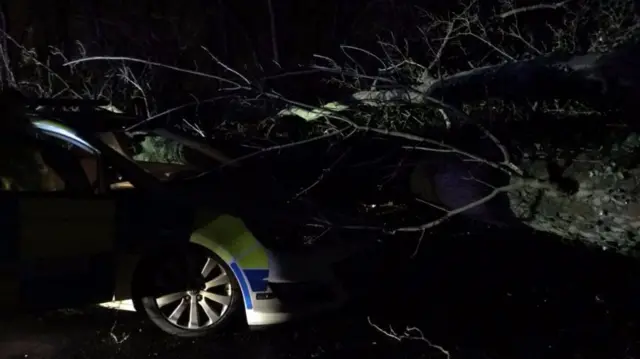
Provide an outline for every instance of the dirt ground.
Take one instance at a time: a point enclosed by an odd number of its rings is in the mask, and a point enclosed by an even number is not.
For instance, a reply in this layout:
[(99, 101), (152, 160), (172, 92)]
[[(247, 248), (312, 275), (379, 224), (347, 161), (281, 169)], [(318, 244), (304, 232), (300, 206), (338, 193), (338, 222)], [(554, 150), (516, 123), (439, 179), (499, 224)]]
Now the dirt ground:
[[(543, 238), (525, 238), (520, 234), (503, 232), (480, 238), (446, 239), (424, 244), (420, 255), (401, 266), (379, 268), (379, 272), (368, 277), (372, 286), (344, 310), (300, 323), (254, 332), (237, 329), (218, 336), (193, 340), (171, 338), (140, 322), (135, 315), (99, 309), (57, 312), (0, 323), (0, 359), (19, 358), (65, 359), (80, 358), (104, 359), (119, 358), (201, 358), (222, 355), (226, 358), (264, 359), (279, 358), (465, 358), (537, 358), (544, 357), (585, 358), (631, 358), (640, 354), (640, 277), (637, 263), (605, 253), (564, 246)], [(376, 329), (373, 324), (385, 331), (392, 329), (400, 336), (410, 326), (421, 329), (411, 331), (412, 339), (396, 340)], [(419, 338), (420, 333), (433, 344)]]
[[(196, 358), (222, 354), (226, 358), (266, 359), (271, 358), (309, 358), (328, 357), (333, 353), (347, 351), (358, 353), (370, 352), (377, 345), (373, 342), (380, 339), (364, 317), (347, 313), (338, 313), (296, 326), (287, 325), (268, 330), (250, 331), (239, 328), (225, 334), (206, 338), (185, 340), (169, 337), (149, 326), (141, 323), (135, 314), (114, 312), (100, 309), (91, 309), (77, 312), (64, 311), (52, 313), (39, 317), (22, 318), (14, 323), (3, 323), (0, 344), (0, 359), (31, 358), (46, 359), (79, 358)], [(351, 330), (365, 335), (353, 340)]]

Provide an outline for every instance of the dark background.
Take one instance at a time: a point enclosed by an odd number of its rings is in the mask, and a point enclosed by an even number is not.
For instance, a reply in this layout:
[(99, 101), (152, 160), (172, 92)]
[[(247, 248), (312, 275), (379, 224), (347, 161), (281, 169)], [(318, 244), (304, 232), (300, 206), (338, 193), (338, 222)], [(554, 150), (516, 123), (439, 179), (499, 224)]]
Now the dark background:
[[(633, 358), (638, 355), (640, 282), (637, 261), (533, 232), (486, 228), (460, 219), (427, 236), (417, 257), (411, 258), (417, 238), (399, 238), (388, 243), (386, 260), (375, 272), (355, 282), (363, 287), (363, 295), (350, 307), (334, 314), (279, 329), (249, 334), (240, 328), (218, 337), (195, 340), (171, 339), (129, 315), (92, 309), (41, 314), (0, 323), (0, 357), (83, 358), (196, 358), (220, 355), (231, 358), (440, 358), (447, 356), (420, 339), (397, 341), (374, 329), (367, 320), (402, 334), (407, 326), (420, 328), (427, 339), (445, 348), (453, 358)], [(132, 56), (224, 75), (201, 47), (205, 46), (227, 64), (253, 78), (284, 71), (274, 65), (268, 1), (137, 1), (23, 0), (2, 2), (8, 34), (26, 49), (34, 49), (41, 61), (63, 62), (50, 57), (52, 47), (62, 50), (69, 60), (84, 55)], [(368, 49), (377, 46), (377, 40), (394, 41), (400, 46), (409, 45), (411, 56), (418, 62), (427, 60), (421, 35), (416, 26), (425, 22), (416, 5), (440, 16), (462, 5), (447, 1), (273, 1), (280, 66), (286, 70), (310, 63), (313, 53), (340, 58), (339, 44), (352, 44)], [(216, 85), (208, 81), (188, 79), (182, 74), (162, 72), (151, 95), (165, 108), (184, 102), (192, 94), (203, 97), (215, 92)], [(322, 94), (316, 82), (299, 80), (285, 88), (301, 97), (314, 97)], [(545, 39), (542, 22), (561, 23), (560, 15), (551, 12), (519, 19), (541, 29), (540, 38)], [(599, 12), (586, 1), (572, 1), (571, 6), (590, 12)], [(21, 53), (14, 48), (10, 52), (12, 63), (20, 63)], [(483, 13), (489, 14), (494, 2), (481, 2)], [(516, 1), (518, 7), (532, 2)], [(470, 53), (486, 50), (470, 48)], [(340, 97), (334, 92), (322, 95)]]

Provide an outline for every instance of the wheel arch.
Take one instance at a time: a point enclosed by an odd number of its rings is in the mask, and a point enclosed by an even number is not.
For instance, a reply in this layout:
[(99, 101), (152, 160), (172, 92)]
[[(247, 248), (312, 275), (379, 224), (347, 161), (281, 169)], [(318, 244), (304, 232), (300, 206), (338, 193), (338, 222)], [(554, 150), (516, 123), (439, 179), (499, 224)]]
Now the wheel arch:
[[(196, 220), (195, 230), (191, 234), (189, 241), (183, 245), (195, 245), (205, 248), (220, 257), (231, 269), (240, 288), (245, 312), (252, 310), (254, 306), (255, 291), (251, 288), (258, 288), (255, 283), (262, 281), (268, 276), (269, 268), (269, 255), (264, 246), (259, 242), (241, 219), (228, 215), (213, 215), (209, 213), (199, 213)], [(124, 274), (119, 276), (119, 281), (129, 283), (130, 292), (128, 297), (132, 298), (137, 311), (138, 304), (136, 299), (145, 295), (144, 279), (145, 275), (144, 268), (148, 268), (148, 262), (168, 252), (179, 250), (181, 244), (173, 244), (153, 249), (152, 253), (139, 253), (122, 269)]]
[[(199, 223), (191, 236), (190, 242), (204, 247), (221, 257), (231, 269), (240, 287), (246, 312), (252, 310), (254, 306), (254, 288), (258, 288), (256, 283), (264, 280), (268, 276), (269, 268), (269, 256), (267, 250), (257, 239), (241, 219), (227, 214), (214, 216), (206, 213), (201, 213), (196, 223)], [(257, 271), (259, 275), (254, 275)]]

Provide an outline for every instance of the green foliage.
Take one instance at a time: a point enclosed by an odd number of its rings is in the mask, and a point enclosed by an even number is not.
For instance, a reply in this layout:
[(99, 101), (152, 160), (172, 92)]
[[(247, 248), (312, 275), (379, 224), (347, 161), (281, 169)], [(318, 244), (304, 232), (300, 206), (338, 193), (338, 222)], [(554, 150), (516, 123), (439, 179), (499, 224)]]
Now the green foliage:
[(186, 162), (184, 155), (184, 148), (179, 143), (157, 136), (147, 136), (144, 140), (140, 142), (140, 149), (138, 153), (134, 155), (134, 159), (140, 161), (178, 164), (185, 164)]

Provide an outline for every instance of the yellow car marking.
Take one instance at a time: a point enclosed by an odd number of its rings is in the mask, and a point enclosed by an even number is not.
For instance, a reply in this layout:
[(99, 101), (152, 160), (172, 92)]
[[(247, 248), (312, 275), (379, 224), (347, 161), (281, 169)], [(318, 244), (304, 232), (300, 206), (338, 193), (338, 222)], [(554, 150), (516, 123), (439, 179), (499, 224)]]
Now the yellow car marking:
[(204, 246), (214, 251), (224, 260), (229, 264), (235, 260), (244, 269), (268, 269), (268, 258), (261, 245), (241, 219), (226, 214), (218, 215), (209, 212), (200, 212), (196, 221), (196, 231), (192, 234), (191, 241)]

